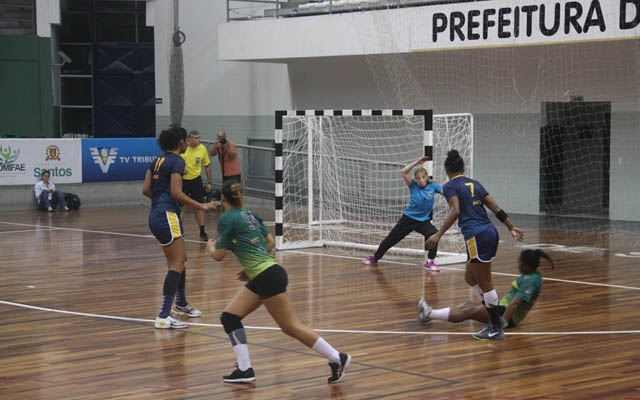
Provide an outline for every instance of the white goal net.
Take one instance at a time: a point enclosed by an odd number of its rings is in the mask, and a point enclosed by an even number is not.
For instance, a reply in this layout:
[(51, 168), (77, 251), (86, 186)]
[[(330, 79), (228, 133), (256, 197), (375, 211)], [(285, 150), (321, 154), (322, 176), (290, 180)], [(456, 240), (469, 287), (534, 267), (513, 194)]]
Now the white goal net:
[[(431, 48), (407, 48), (401, 25), (414, 30), (429, 29), (428, 25), (414, 19), (415, 11), (407, 8), (405, 12), (373, 11), (353, 19), (373, 82), (378, 87), (376, 102), (405, 108), (426, 107), (441, 113), (464, 111), (474, 114), (476, 136), (473, 166), (477, 177), (502, 208), (508, 212), (513, 222), (527, 231), (527, 246), (570, 252), (640, 258), (640, 220), (636, 205), (640, 199), (634, 181), (640, 172), (640, 134), (640, 38), (568, 43), (549, 43), (533, 46), (514, 46), (447, 49)], [(507, 238), (500, 246), (523, 246)]]
[[(282, 232), (277, 232), (278, 249), (284, 249), (319, 246), (336, 246), (344, 248), (374, 251), (402, 215), (409, 202), (409, 191), (403, 180), (400, 172), (403, 167), (421, 157), (425, 151), (425, 117), (421, 115), (290, 115), (282, 117), (282, 201), (281, 208)], [(457, 148), (466, 160), (472, 160), (473, 132), (473, 120), (470, 114), (433, 115), (433, 161), (424, 164), (436, 182), (444, 183), (446, 179), (443, 166), (447, 150)], [(442, 264), (465, 260), (464, 240), (456, 229), (451, 229), (439, 246), (438, 261)], [(389, 251), (404, 254), (424, 254), (424, 237), (414, 232)], [(448, 207), (442, 196), (437, 196), (434, 208), (433, 222), (437, 227), (445, 219)]]

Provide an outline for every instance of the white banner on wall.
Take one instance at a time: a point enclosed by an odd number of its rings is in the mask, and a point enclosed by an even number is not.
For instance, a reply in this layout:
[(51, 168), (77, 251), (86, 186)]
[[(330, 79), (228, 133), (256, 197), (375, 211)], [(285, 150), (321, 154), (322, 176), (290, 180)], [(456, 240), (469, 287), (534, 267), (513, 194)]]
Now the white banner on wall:
[(80, 183), (82, 179), (82, 162), (81, 139), (0, 139), (0, 186), (13, 185), (34, 184), (39, 180), (43, 170), (49, 170), (51, 174), (51, 180), (54, 184), (65, 183)]
[(560, 43), (634, 39), (640, 39), (640, 0), (493, 0), (485, 1), (444, 4), (294, 18), (256, 20), (219, 24), (218, 29), (219, 60), (262, 60), (378, 54), (393, 54), (426, 51), (555, 44)]
[(576, 0), (572, 1), (532, 0), (497, 0), (493, 1), (441, 5), (421, 8), (425, 29), (415, 30), (412, 34), (411, 51), (434, 50), (453, 48), (539, 44), (565, 42), (636, 38), (640, 37), (640, 0)]

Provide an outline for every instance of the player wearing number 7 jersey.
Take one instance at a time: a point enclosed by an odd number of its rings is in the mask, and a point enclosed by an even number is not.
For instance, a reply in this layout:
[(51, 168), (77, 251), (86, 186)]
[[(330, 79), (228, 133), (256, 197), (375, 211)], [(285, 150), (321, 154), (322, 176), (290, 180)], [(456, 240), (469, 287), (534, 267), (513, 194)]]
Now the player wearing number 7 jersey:
[(501, 325), (498, 307), (499, 297), (493, 286), (491, 276), (491, 267), (497, 251), (499, 239), (498, 233), (488, 217), (485, 206), (491, 210), (501, 222), (505, 224), (514, 239), (520, 241), (524, 241), (524, 231), (514, 226), (504, 210), (500, 208), (493, 198), (485, 189), (480, 182), (464, 176), (464, 161), (456, 150), (450, 150), (445, 161), (445, 169), (450, 180), (443, 186), (443, 193), (449, 204), (449, 212), (447, 217), (437, 233), (428, 238), (426, 244), (427, 248), (436, 246), (442, 236), (458, 219), (460, 228), (465, 240), (467, 252), (467, 262), (465, 272), (465, 280), (480, 297), (484, 303), (490, 318), (486, 327), (481, 331), (473, 335), (474, 339), (481, 340), (499, 340), (504, 339), (504, 333)]

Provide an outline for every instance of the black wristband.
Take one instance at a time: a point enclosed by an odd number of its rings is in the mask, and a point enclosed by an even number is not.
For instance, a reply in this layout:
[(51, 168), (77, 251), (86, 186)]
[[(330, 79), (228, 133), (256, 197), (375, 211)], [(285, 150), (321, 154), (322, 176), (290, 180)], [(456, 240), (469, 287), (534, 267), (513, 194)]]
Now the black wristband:
[(500, 210), (499, 212), (495, 214), (499, 221), (503, 223), (505, 222), (508, 217), (507, 213), (503, 210)]

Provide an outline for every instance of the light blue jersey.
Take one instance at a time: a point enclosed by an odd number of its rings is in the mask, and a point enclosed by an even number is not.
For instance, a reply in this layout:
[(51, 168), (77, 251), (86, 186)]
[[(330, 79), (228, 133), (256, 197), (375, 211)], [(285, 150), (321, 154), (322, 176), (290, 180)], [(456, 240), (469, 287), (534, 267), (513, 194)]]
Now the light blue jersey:
[(443, 187), (436, 183), (430, 182), (423, 188), (420, 187), (416, 181), (412, 179), (410, 186), (409, 184), (410, 196), (410, 201), (408, 206), (404, 213), (404, 215), (421, 222), (430, 220), (432, 217), (432, 211), (434, 203), (435, 193), (443, 193)]

